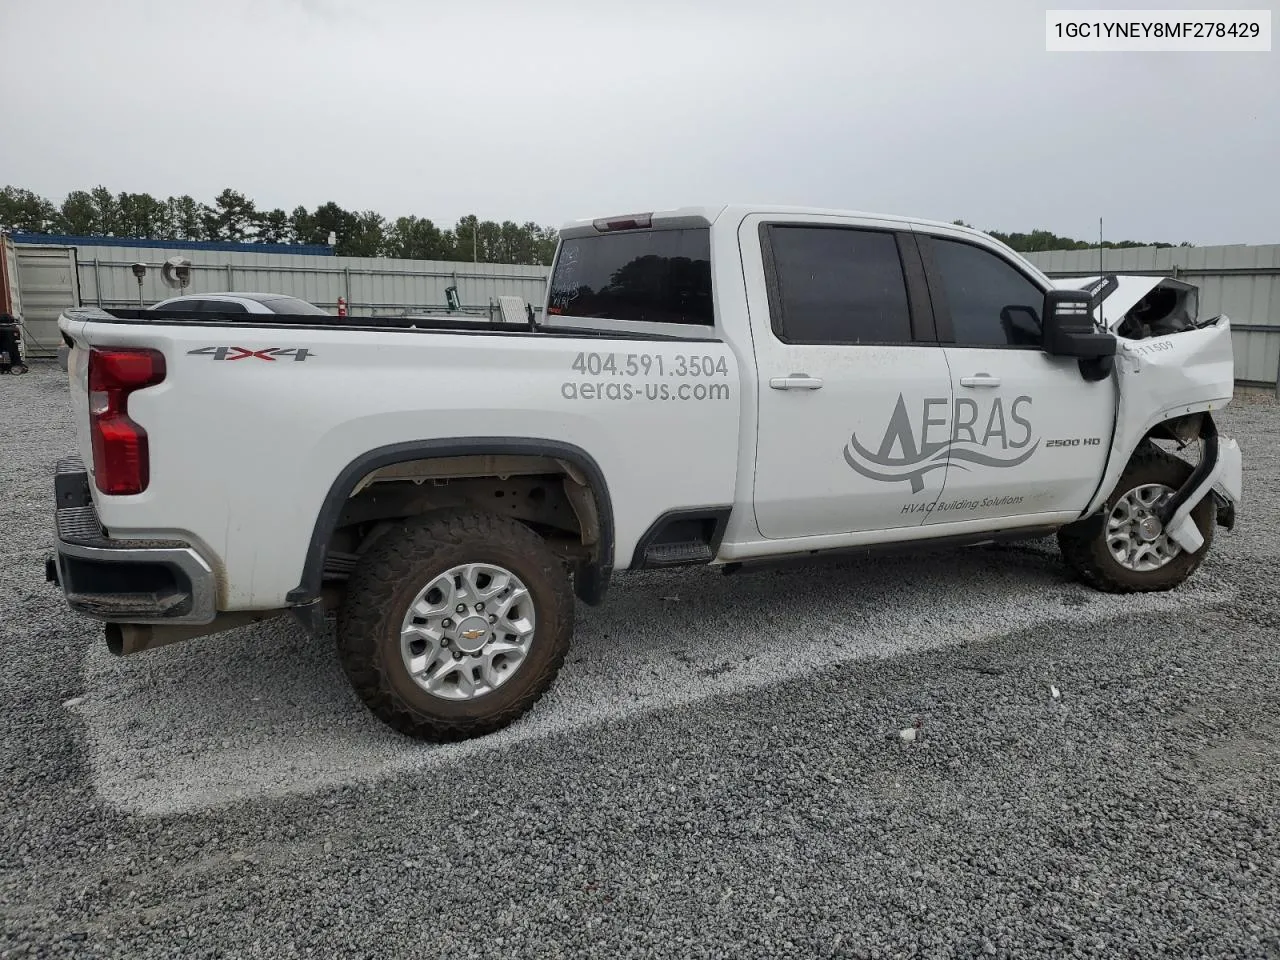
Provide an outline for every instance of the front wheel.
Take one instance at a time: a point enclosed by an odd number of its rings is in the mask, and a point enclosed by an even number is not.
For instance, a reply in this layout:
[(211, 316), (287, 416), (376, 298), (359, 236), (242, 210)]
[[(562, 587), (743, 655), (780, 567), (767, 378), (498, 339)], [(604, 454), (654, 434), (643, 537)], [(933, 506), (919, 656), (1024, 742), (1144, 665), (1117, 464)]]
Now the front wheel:
[(1214, 529), (1213, 497), (1207, 495), (1191, 513), (1205, 543), (1194, 553), (1187, 553), (1171, 540), (1156, 514), (1156, 506), (1184, 484), (1194, 470), (1191, 464), (1152, 445), (1136, 453), (1102, 509), (1101, 524), (1096, 517), (1063, 528), (1057, 535), (1066, 564), (1084, 581), (1099, 590), (1117, 593), (1163, 591), (1179, 586), (1198, 568), (1211, 546)]
[(406, 521), (401, 529), (382, 536), (352, 577), (338, 621), (337, 637), (340, 660), (354, 688), (373, 713), (390, 726), (417, 739), (448, 742), (483, 735), (509, 725), (528, 710), (551, 685), (566, 656), (572, 631), (574, 601), (564, 566), (539, 535), (514, 520), (482, 513), (435, 515)]

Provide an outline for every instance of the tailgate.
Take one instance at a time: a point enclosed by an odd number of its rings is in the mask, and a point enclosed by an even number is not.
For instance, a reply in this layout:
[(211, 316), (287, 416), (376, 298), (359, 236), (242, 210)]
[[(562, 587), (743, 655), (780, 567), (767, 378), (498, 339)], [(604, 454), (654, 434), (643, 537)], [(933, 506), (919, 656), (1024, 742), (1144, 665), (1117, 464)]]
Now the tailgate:
[(93, 455), (89, 431), (87, 364), (89, 344), (84, 333), (87, 323), (79, 310), (72, 314), (64, 313), (59, 319), (58, 325), (61, 333), (72, 341), (67, 366), (70, 403), (76, 428), (76, 451), (92, 476)]

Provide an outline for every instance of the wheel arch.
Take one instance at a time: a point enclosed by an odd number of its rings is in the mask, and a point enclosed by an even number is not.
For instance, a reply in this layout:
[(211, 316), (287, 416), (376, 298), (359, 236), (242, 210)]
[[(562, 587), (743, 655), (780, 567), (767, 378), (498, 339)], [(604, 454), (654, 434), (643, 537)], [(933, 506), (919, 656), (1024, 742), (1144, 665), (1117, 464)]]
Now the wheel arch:
[(552, 458), (570, 465), (582, 475), (593, 499), (599, 528), (597, 549), (593, 558), (579, 562), (575, 574), (575, 592), (586, 604), (595, 605), (602, 601), (610, 580), (614, 564), (615, 536), (612, 502), (603, 472), (593, 457), (585, 450), (573, 444), (558, 440), (515, 437), (467, 437), (403, 442), (368, 450), (348, 463), (333, 481), (321, 505), (306, 552), (299, 584), (286, 595), (287, 602), (294, 607), (317, 606), (321, 597), (325, 560), (345, 504), (363, 480), (380, 469), (414, 461), (473, 456), (519, 456)]
[(1208, 432), (1216, 433), (1216, 423), (1212, 414), (1223, 405), (1216, 401), (1167, 408), (1148, 420), (1141, 428), (1126, 429), (1118, 422), (1113, 430), (1112, 447), (1102, 474), (1090, 500), (1079, 516), (1080, 521), (1089, 518), (1100, 509), (1130, 462), (1143, 448), (1157, 439), (1167, 439), (1185, 443), (1201, 439)]

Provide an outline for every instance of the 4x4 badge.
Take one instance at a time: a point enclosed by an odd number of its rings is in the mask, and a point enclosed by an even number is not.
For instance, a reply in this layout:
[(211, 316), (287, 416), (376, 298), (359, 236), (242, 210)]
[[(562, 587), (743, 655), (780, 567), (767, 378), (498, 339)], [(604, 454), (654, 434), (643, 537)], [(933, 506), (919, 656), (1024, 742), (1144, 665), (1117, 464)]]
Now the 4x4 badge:
[(316, 356), (307, 348), (287, 348), (271, 347), (254, 350), (237, 346), (209, 346), (188, 351), (188, 355), (207, 355), (218, 361), (234, 361), (251, 358), (274, 362), (279, 359), (290, 357), (295, 361), (304, 361), (309, 357)]

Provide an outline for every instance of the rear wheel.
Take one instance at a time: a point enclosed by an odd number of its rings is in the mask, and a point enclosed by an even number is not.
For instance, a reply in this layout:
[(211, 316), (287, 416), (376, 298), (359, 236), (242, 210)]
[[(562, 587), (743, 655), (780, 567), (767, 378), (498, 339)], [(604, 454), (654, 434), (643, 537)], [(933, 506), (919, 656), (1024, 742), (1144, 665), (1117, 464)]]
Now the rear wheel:
[(508, 725), (528, 710), (551, 685), (568, 651), (573, 621), (572, 594), (564, 566), (538, 535), (516, 521), (483, 513), (438, 515), (407, 521), (401, 530), (384, 534), (352, 577), (338, 621), (338, 648), (343, 667), (360, 697), (381, 720), (411, 737), (436, 741), (458, 740), (486, 734)]
[(1191, 464), (1150, 444), (1136, 453), (1101, 511), (1101, 524), (1097, 517), (1063, 528), (1057, 536), (1066, 564), (1088, 584), (1102, 591), (1122, 593), (1170, 590), (1185, 581), (1199, 566), (1210, 548), (1214, 530), (1213, 497), (1206, 497), (1191, 514), (1205, 542), (1195, 553), (1187, 553), (1171, 540), (1156, 514), (1157, 506), (1184, 484), (1194, 470)]

